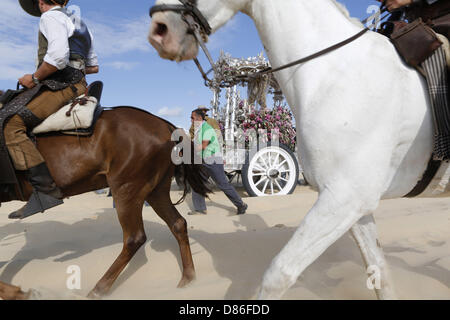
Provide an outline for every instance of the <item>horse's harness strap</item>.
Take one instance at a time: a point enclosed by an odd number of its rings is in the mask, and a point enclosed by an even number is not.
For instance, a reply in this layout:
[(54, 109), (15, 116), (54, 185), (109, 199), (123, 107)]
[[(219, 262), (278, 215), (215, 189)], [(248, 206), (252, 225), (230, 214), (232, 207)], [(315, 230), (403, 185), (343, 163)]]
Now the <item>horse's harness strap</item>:
[(421, 194), (428, 187), (438, 171), (442, 164), (442, 161), (434, 160), (432, 156), (424, 173), (422, 178), (413, 189), (413, 190), (408, 193), (408, 194), (403, 197), (405, 198), (413, 198)]
[[(151, 7), (150, 12), (150, 16), (157, 12), (168, 11), (180, 12), (184, 21), (188, 24), (190, 33), (192, 32), (205, 53), (212, 66), (211, 70), (207, 72), (204, 71), (197, 59), (193, 59), (204, 78), (206, 86), (211, 81), (207, 76), (210, 71), (215, 70), (215, 65), (207, 48), (202, 38), (199, 33), (199, 30), (189, 18), (192, 17), (200, 26), (203, 32), (210, 36), (212, 30), (207, 20), (196, 6), (191, 0), (179, 0), (183, 5), (172, 5), (164, 4)], [(356, 40), (366, 33), (371, 28), (365, 28), (353, 36), (345, 40), (325, 49), (306, 57), (274, 69), (270, 68), (266, 69), (254, 74), (249, 75), (249, 77), (258, 77), (262, 75), (268, 74), (283, 70), (309, 61), (331, 52), (344, 46)], [(387, 10), (383, 3), (381, 6), (380, 11), (377, 15), (381, 14)], [(362, 21), (363, 24), (377, 16), (373, 16)]]
[(311, 55), (274, 69), (270, 68), (267, 69), (254, 74), (248, 76), (254, 77), (258, 77), (265, 74), (268, 74), (283, 70), (294, 66), (300, 64), (307, 62), (314, 59), (331, 52), (344, 46), (354, 41), (359, 38), (371, 29), (366, 28), (361, 31), (355, 35), (345, 40), (325, 49)]
[[(358, 33), (351, 37), (332, 46), (311, 55), (274, 69), (270, 67), (265, 70), (249, 75), (249, 76), (253, 77), (257, 77), (266, 74), (268, 74), (283, 70), (294, 66), (300, 64), (307, 62), (338, 49), (356, 40), (366, 33), (371, 28), (367, 27)], [(372, 16), (365, 19), (360, 23), (364, 24), (373, 19), (377, 20), (376, 19), (377, 15), (379, 17), (383, 13), (388, 10), (384, 7), (384, 1), (379, 12)]]
[(199, 23), (203, 30), (207, 35), (211, 35), (212, 29), (207, 20), (200, 11), (193, 3), (188, 0), (179, 0), (183, 5), (170, 5), (166, 4), (158, 5), (151, 7), (150, 12), (150, 16), (152, 17), (154, 13), (158, 12), (169, 11), (178, 12), (183, 14), (187, 13), (193, 16), (195, 20)]

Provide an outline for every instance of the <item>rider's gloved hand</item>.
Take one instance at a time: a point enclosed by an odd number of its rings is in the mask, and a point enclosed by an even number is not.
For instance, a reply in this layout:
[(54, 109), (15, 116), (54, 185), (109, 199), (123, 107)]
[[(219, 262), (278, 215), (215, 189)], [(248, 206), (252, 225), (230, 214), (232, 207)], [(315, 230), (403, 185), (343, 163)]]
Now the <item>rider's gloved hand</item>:
[[(413, 0), (386, 0), (385, 2), (386, 8), (390, 11), (392, 11), (405, 6), (412, 4), (415, 1)], [(383, 0), (382, 0), (378, 0), (376, 1), (383, 2)]]

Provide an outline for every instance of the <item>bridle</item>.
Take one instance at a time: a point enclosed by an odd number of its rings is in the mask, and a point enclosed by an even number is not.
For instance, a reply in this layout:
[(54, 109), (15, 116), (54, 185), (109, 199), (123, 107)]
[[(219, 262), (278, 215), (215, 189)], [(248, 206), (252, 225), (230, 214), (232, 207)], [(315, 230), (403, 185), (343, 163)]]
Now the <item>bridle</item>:
[(168, 4), (156, 5), (150, 8), (150, 17), (152, 17), (154, 13), (158, 12), (169, 11), (177, 12), (183, 15), (190, 14), (201, 27), (203, 31), (209, 36), (211, 34), (212, 30), (207, 20), (196, 6), (195, 0), (178, 0), (183, 4), (179, 5), (170, 5)]
[[(154, 13), (159, 12), (170, 11), (180, 13), (183, 21), (187, 22), (188, 28), (188, 33), (193, 34), (207, 57), (212, 67), (208, 72), (205, 72), (197, 58), (193, 59), (203, 77), (206, 86), (210, 86), (213, 81), (208, 78), (208, 74), (212, 71), (216, 72), (216, 67), (210, 53), (205, 44), (207, 38), (211, 33), (212, 30), (207, 20), (196, 5), (196, 0), (177, 0), (181, 2), (181, 5), (170, 5), (168, 4), (156, 5), (150, 8), (150, 17), (152, 17)], [(369, 26), (364, 29), (353, 36), (325, 49), (303, 58), (279, 67), (277, 68), (268, 67), (267, 69), (248, 75), (250, 77), (257, 77), (279, 71), (301, 64), (319, 57), (344, 46), (354, 41), (364, 35), (367, 31), (371, 30)], [(384, 0), (380, 7), (380, 11), (364, 20), (360, 22), (364, 24), (373, 19), (378, 19), (387, 9), (385, 5), (386, 0)], [(380, 21), (387, 17), (386, 14)]]
[(196, 0), (178, 0), (183, 4), (179, 5), (172, 5), (168, 4), (156, 5), (150, 8), (150, 17), (152, 17), (154, 13), (159, 12), (170, 11), (180, 13), (183, 21), (185, 21), (188, 26), (188, 33), (193, 34), (199, 44), (207, 57), (212, 67), (211, 71), (205, 72), (197, 58), (193, 58), (206, 84), (211, 82), (207, 75), (213, 70), (215, 71), (215, 64), (206, 46), (207, 36), (211, 35), (212, 29), (207, 20), (196, 5)]

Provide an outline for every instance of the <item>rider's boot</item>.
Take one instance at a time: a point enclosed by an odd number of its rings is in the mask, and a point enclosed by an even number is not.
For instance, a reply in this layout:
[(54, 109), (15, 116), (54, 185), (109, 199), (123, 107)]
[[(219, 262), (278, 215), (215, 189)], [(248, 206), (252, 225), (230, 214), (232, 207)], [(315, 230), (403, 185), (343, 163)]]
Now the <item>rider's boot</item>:
[(62, 199), (63, 195), (62, 191), (59, 189), (51, 176), (46, 163), (41, 164), (29, 169), (30, 176), (29, 180), (33, 188), (33, 193), (24, 207), (8, 215), (10, 219), (23, 219), (40, 212), (44, 212), (44, 211), (59, 205), (63, 203)]

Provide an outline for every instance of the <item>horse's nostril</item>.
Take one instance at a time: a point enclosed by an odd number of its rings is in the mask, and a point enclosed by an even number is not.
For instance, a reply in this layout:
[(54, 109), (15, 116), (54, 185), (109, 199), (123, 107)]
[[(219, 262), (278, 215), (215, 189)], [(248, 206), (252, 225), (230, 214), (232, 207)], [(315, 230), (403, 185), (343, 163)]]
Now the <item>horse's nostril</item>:
[(163, 37), (167, 34), (168, 30), (168, 26), (162, 23), (157, 23), (155, 30), (155, 34), (159, 35), (159, 36)]

